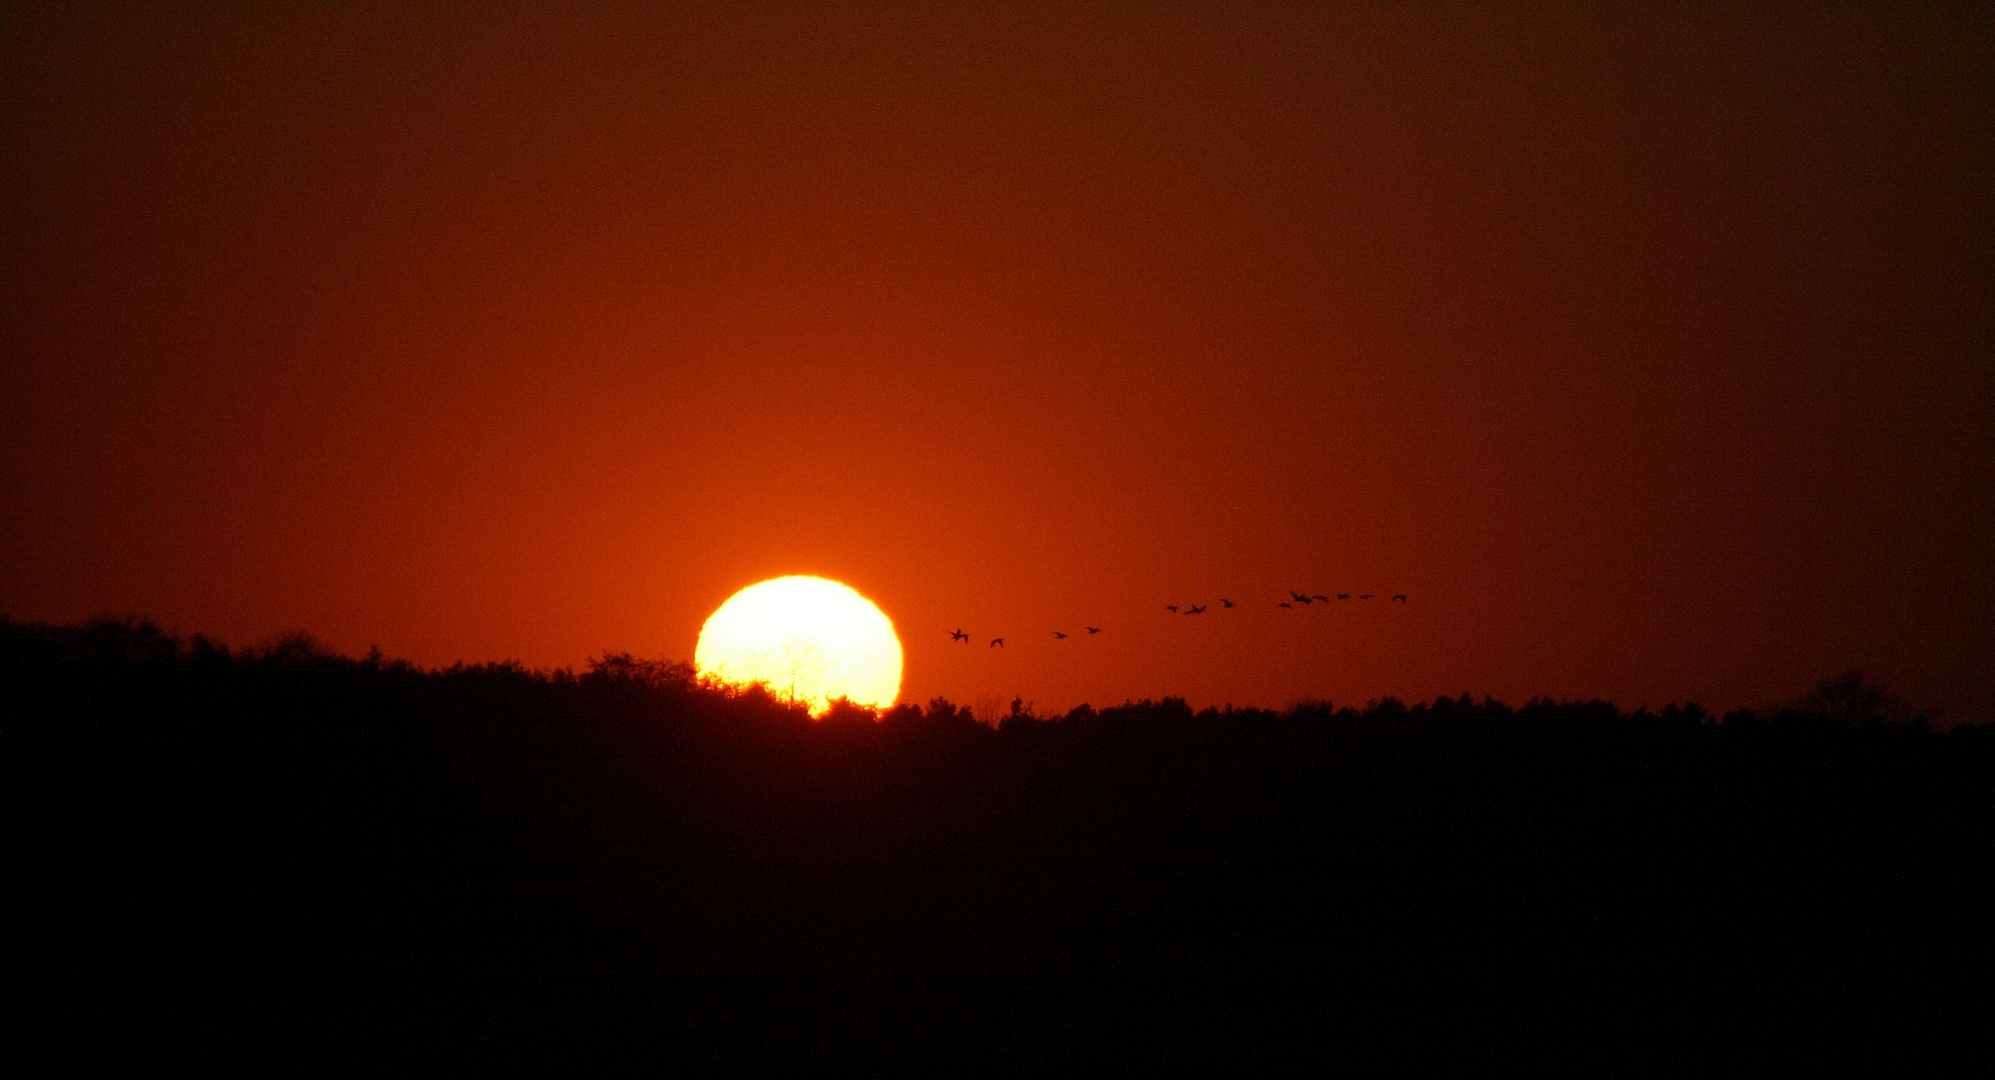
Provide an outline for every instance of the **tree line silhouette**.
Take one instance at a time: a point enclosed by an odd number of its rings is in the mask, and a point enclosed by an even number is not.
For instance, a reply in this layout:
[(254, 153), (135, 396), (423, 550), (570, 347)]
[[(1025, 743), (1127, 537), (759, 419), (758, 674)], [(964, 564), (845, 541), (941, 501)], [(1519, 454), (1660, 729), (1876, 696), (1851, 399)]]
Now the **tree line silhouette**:
[(765, 691), (703, 683), (688, 665), (607, 654), (578, 672), (493, 663), (429, 670), (381, 656), (334, 656), (302, 637), (242, 651), (126, 621), (63, 627), (0, 621), (0, 678), (22, 926), (43, 946), (12, 972), (73, 1062), (139, 1044), (157, 1061), (304, 1060), (329, 1070), (470, 1063), (588, 1068), (944, 1067), (1008, 1072), (1057, 1062), (1123, 1070), (1170, 1064), (1234, 1068), (1285, 1059), (1400, 1068), (1425, 1060), (1599, 1063), (1628, 1057), (1677, 1071), (1724, 1059), (1736, 1039), (1795, 1064), (1904, 1064), (1981, 1027), (1971, 986), (1989, 971), (1995, 846), (1995, 731), (1968, 724), (1944, 731), (1863, 678), (1846, 675), (1782, 709), (1711, 714), (1693, 705), (1627, 712), (1609, 703), (1470, 699), (1213, 710), (1171, 698), (1038, 716), (1019, 702), (993, 727), (946, 699), (876, 711), (840, 701), (822, 719)]

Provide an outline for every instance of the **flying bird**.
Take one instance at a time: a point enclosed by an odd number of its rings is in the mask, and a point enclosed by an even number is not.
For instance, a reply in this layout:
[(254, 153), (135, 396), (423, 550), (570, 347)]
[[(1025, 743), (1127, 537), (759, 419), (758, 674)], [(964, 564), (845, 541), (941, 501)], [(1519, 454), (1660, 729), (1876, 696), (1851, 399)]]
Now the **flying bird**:
[(1065, 639), (1069, 637), (1067, 633), (1057, 631), (1053, 631), (1053, 636), (1057, 639)]
[(988, 647), (1003, 647), (1005, 642), (1005, 638), (999, 637), (992, 639)]
[(1171, 604), (1173, 605), (1165, 605), (1165, 609), (1173, 613), (1178, 613), (1180, 609), (1178, 605)]
[(952, 641), (958, 641), (966, 643), (970, 640), (970, 636), (959, 628), (951, 633)]
[(1347, 600), (1350, 598), (1350, 594), (1340, 593), (1336, 595), (1338, 600)]
[(1232, 608), (1236, 606), (1234, 602), (1229, 599), (1221, 598), (1220, 602), (1221, 602), (1224, 608)]
[(1312, 602), (1311, 597), (1307, 595), (1290, 590), (1291, 600), (1307, 605)]
[(1358, 598), (1362, 600), (1367, 599), (1372, 599), (1374, 594), (1359, 594)]
[(1090, 635), (1097, 634), (1100, 632), (1100, 628), (1090, 626), (1085, 628)]
[(1184, 613), (1188, 615), (1194, 615), (1204, 613), (1207, 609), (1207, 605), (1193, 605)]
[(1279, 607), (1288, 609), (1292, 609), (1293, 605), (1289, 602), (1278, 602)]
[(1407, 594), (1397, 594), (1390, 598), (1403, 604), (1408, 603), (1408, 598)]

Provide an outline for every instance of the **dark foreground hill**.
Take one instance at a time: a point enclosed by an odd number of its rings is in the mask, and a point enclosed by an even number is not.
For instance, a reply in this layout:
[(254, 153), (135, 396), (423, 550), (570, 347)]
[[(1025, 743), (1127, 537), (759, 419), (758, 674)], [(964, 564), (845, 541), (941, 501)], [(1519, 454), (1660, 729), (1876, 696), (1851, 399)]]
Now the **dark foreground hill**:
[(1995, 848), (1995, 737), (1976, 727), (1940, 734), (1873, 708), (1842, 717), (1623, 713), (1604, 703), (1471, 703), (1195, 713), (1175, 699), (985, 728), (945, 702), (814, 722), (763, 695), (702, 688), (683, 667), (612, 658), (579, 677), (494, 666), (434, 672), (290, 647), (238, 655), (129, 624), (55, 628), (0, 623), (0, 711), (11, 775), (16, 1017), (74, 1063), (134, 1049), (154, 1060), (251, 1058), (319, 1071), (434, 1071), (453, 1064), (722, 1069), (806, 1063), (1007, 1072), (1066, 1062), (1125, 1072), (1171, 1063), (1242, 1070), (1267, 1059), (1388, 1068), (1436, 1058), (1695, 1069), (1908, 1062), (1986, 1040)]

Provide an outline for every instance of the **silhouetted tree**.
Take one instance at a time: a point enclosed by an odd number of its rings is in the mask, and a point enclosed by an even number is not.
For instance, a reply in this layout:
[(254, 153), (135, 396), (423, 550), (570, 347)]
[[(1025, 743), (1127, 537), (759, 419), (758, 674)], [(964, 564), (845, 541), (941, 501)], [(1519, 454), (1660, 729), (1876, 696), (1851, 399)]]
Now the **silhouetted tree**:
[(831, 700), (823, 714), (818, 717), (818, 722), (829, 725), (858, 725), (870, 727), (878, 723), (880, 718), (878, 711), (871, 707), (856, 703), (841, 695)]
[(1867, 679), (1854, 670), (1848, 670), (1836, 677), (1821, 682), (1795, 704), (1796, 711), (1838, 723), (1866, 727), (1929, 727), (1932, 719), (1928, 712), (1896, 697), (1883, 686)]

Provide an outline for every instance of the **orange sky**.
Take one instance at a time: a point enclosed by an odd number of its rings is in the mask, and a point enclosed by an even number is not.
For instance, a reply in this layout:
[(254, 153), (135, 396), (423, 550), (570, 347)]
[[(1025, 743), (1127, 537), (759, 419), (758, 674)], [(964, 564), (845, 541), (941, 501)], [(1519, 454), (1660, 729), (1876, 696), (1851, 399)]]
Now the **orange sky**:
[[(5, 10), (0, 25), (0, 613), (51, 621), (130, 611), (242, 645), (301, 628), (342, 650), (561, 666), (607, 650), (689, 659), (703, 617), (738, 587), (782, 573), (817, 573), (853, 584), (894, 618), (908, 649), (904, 699), (1023, 697), (1045, 709), (1178, 693), (1201, 705), (1459, 693), (1761, 704), (1851, 664), (1954, 717), (1995, 715), (1995, 248), (1995, 27), (1985, 6), (1489, 16), (1474, 10), (1135, 5), (955, 10), (731, 7), (661, 16), (636, 5), (497, 16), (482, 6), (336, 14), (253, 5), (133, 13)], [(1274, 609), (1284, 589), (1412, 594), (1411, 604)], [(1173, 620), (1161, 607), (1224, 597), (1243, 607)], [(1049, 632), (1093, 623), (1101, 637), (1054, 643)]]

